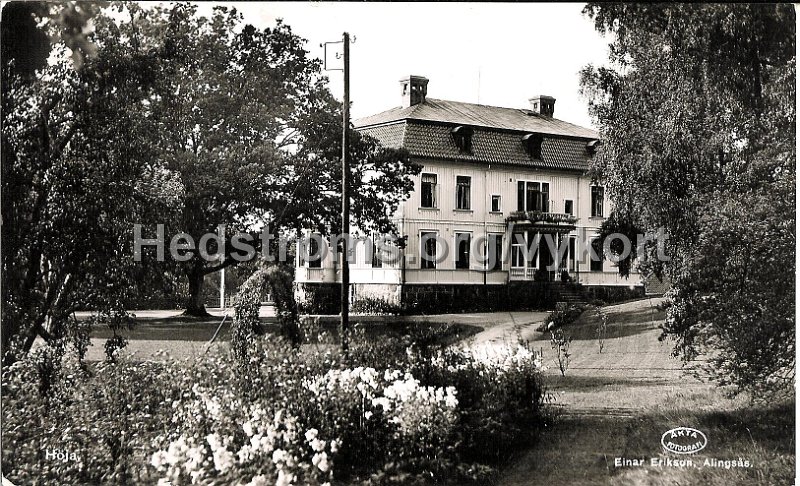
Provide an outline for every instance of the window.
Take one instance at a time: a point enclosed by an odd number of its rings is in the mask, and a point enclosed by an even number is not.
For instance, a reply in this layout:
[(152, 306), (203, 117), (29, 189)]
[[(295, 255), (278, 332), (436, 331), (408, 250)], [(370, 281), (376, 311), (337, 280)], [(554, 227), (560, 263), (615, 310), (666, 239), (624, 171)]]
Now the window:
[(436, 243), (437, 236), (436, 232), (421, 232), (420, 238), (421, 258), (421, 268), (426, 269), (436, 269), (437, 253), (437, 241)]
[(604, 190), (604, 188), (600, 186), (591, 186), (591, 217), (603, 217)]
[(564, 203), (564, 212), (565, 214), (574, 215), (573, 210), (573, 201), (571, 200), (565, 200)]
[(492, 271), (497, 270), (502, 270), (502, 248), (503, 238), (502, 234), (489, 234), (487, 242), (488, 255), (487, 268)]
[(306, 258), (305, 258), (308, 268), (321, 268), (322, 262), (320, 247), (319, 243), (320, 239), (319, 235), (312, 235), (306, 240), (307, 244)]
[(468, 233), (455, 233), (456, 251), (456, 256), (455, 267), (458, 269), (469, 269), (470, 263), (470, 251), (471, 235)]
[(535, 133), (531, 133), (526, 135), (522, 137), (522, 141), (529, 156), (534, 159), (542, 159), (542, 151), (543, 135)]
[(423, 173), (421, 177), (421, 207), (426, 208), (436, 208), (437, 174), (427, 174)]
[(549, 183), (545, 183), (526, 181), (518, 181), (518, 211), (534, 211), (549, 212)]
[(377, 235), (374, 235), (371, 241), (372, 245), (372, 268), (382, 268), (382, 255), (379, 249), (378, 241), (379, 242), (381, 238)]
[(590, 255), (591, 262), (590, 263), (590, 270), (594, 272), (603, 272), (603, 263), (604, 257), (603, 253), (602, 242), (600, 238), (596, 238), (591, 241), (591, 244), (593, 251), (598, 257), (597, 260)]
[(499, 195), (492, 195), (491, 198), (491, 211), (494, 212), (501, 212), (501, 196)]
[(460, 153), (472, 154), (472, 143), (473, 131), (472, 127), (466, 126), (458, 126), (450, 130), (455, 143), (458, 148)]
[(470, 210), (470, 195), (471, 177), (467, 176), (457, 176), (456, 181), (457, 190), (456, 193), (456, 209), (463, 210)]

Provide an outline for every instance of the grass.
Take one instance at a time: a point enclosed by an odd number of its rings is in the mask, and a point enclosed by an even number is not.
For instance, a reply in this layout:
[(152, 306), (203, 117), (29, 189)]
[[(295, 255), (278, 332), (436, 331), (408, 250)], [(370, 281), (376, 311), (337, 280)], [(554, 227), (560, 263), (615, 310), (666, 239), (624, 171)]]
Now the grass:
[[(728, 399), (721, 389), (692, 377), (681, 369), (681, 363), (670, 356), (672, 346), (667, 342), (659, 342), (659, 323), (663, 316), (652, 301), (643, 300), (603, 308), (609, 318), (605, 346), (601, 354), (596, 339), (597, 318), (591, 310), (563, 330), (574, 338), (570, 350), (573, 355), (566, 376), (561, 376), (553, 361), (554, 355), (547, 341), (549, 334), (535, 337), (532, 344), (543, 350), (545, 364), (550, 366), (545, 377), (555, 417), (538, 446), (522, 454), (497, 482), (503, 486), (560, 485), (704, 485), (794, 485), (795, 469), (795, 417), (793, 401), (768, 404), (753, 404), (742, 398)], [(694, 427), (708, 436), (708, 447), (691, 457), (694, 464), (702, 466), (679, 468), (650, 466), (650, 458), (677, 458), (665, 453), (660, 443), (661, 434), (678, 426)], [(750, 462), (750, 468), (702, 467), (705, 459), (736, 460), (740, 458)], [(615, 458), (644, 459), (646, 465), (639, 467), (615, 467)]]
[[(164, 359), (164, 356), (180, 359), (196, 357), (206, 352), (206, 345), (212, 337), (222, 321), (222, 317), (194, 318), (177, 315), (176, 316), (155, 318), (137, 317), (133, 328), (121, 330), (117, 333), (128, 340), (128, 346), (123, 350), (124, 354), (134, 353), (134, 359)], [(448, 344), (466, 339), (480, 332), (482, 328), (474, 325), (444, 322), (413, 321), (415, 322), (373, 322), (353, 325), (362, 329), (364, 337), (370, 341), (378, 341), (387, 337), (411, 336), (415, 341), (428, 344)], [(103, 344), (113, 334), (107, 327), (97, 326), (91, 333), (92, 344), (86, 356), (89, 361), (96, 361), (105, 359)], [(311, 344), (329, 345), (338, 343), (338, 322), (331, 320), (316, 325), (324, 338)], [(232, 317), (228, 317), (222, 325), (215, 343), (210, 347), (209, 351), (222, 351), (230, 339), (230, 329), (233, 321)], [(263, 333), (267, 335), (279, 333), (280, 329), (273, 317), (260, 318)]]

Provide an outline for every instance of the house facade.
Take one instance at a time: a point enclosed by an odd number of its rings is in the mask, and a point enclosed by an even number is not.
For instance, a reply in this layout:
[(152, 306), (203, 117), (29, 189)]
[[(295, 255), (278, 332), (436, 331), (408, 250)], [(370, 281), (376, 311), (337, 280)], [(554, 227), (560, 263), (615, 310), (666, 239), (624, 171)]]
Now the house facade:
[[(401, 106), (355, 121), (353, 126), (389, 147), (404, 147), (422, 170), (414, 179), (414, 190), (393, 216), (399, 232), (405, 239), (398, 258), (385, 261), (380, 243), (355, 244), (355, 261), (350, 264), (351, 299), (378, 298), (394, 303), (478, 300), (501, 307), (519, 307), (513, 302), (567, 282), (584, 289), (603, 289), (618, 294), (640, 294), (643, 286), (638, 275), (621, 279), (613, 262), (592, 257), (589, 246), (602, 255), (598, 229), (612, 208), (603, 187), (594, 183), (588, 173), (589, 163), (599, 144), (597, 132), (554, 118), (555, 98), (544, 96), (533, 97), (528, 108), (504, 108), (427, 98), (427, 78), (411, 75), (400, 82)], [(298, 251), (296, 278), (299, 301), (335, 301), (338, 297), (340, 256), (329, 250), (323, 259), (304, 258), (308, 248)]]

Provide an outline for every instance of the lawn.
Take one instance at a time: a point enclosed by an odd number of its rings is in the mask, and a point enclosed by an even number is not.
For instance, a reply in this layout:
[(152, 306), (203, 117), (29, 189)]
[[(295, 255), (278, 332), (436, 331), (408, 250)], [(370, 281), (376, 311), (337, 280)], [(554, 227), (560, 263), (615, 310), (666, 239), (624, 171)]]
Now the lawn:
[[(670, 356), (671, 342), (658, 342), (658, 324), (665, 315), (656, 308), (657, 300), (642, 300), (604, 308), (609, 320), (606, 340), (601, 354), (596, 338), (597, 318), (593, 313), (585, 313), (564, 331), (573, 338), (570, 350), (573, 354), (566, 376), (561, 376), (547, 337), (540, 332), (532, 336), (534, 345), (544, 353), (547, 385), (551, 393), (555, 419), (539, 445), (523, 454), (511, 465), (498, 483), (505, 486), (554, 485), (686, 485), (793, 484), (795, 472), (794, 403), (785, 402), (762, 405), (751, 404), (744, 398), (728, 399), (720, 389), (684, 372), (679, 361)], [(678, 426), (694, 427), (708, 436), (708, 447), (691, 458), (693, 465), (681, 468), (668, 467), (665, 459), (679, 456), (665, 454), (660, 444), (661, 434)], [(749, 460), (750, 468), (732, 468), (703, 466), (706, 460)], [(617, 467), (615, 458), (644, 459), (645, 466)], [(652, 458), (664, 460), (662, 467), (650, 465)]]
[[(215, 315), (203, 318), (187, 317), (173, 311), (147, 311), (139, 313), (132, 328), (116, 331), (129, 341), (122, 353), (132, 355), (134, 359), (159, 360), (169, 357), (179, 359), (195, 357), (211, 351), (216, 352), (222, 351), (230, 337), (233, 309), (223, 322), (223, 315)], [(458, 316), (440, 316), (386, 317), (353, 317), (352, 326), (363, 329), (364, 338), (371, 341), (378, 341), (388, 337), (412, 335), (418, 340), (447, 344), (461, 341), (479, 333), (484, 328), (476, 324), (461, 322)], [(320, 336), (314, 336), (312, 344), (329, 344), (339, 342), (338, 319), (328, 318), (311, 325), (313, 333), (322, 331)], [(114, 334), (108, 327), (98, 326), (91, 331), (91, 344), (86, 356), (89, 361), (99, 361), (105, 359), (104, 342)], [(277, 334), (280, 329), (270, 309), (261, 312), (260, 325), (264, 334)], [(213, 344), (208, 344), (216, 332), (217, 336)], [(468, 322), (478, 321), (475, 315), (473, 319), (462, 319)], [(88, 312), (78, 318), (88, 318)]]

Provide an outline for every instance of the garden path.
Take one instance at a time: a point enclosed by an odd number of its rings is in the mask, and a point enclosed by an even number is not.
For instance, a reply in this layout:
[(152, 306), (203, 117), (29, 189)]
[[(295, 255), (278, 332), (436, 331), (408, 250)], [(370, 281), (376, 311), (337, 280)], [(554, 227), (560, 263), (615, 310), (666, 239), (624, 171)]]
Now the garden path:
[[(631, 452), (628, 434), (637, 424), (645, 410), (666, 402), (678, 400), (706, 390), (708, 386), (685, 373), (679, 360), (671, 357), (672, 343), (658, 340), (664, 313), (656, 307), (663, 300), (653, 298), (604, 307), (608, 320), (606, 335), (601, 353), (597, 337), (598, 318), (591, 312), (584, 313), (575, 323), (564, 328), (565, 334), (572, 337), (569, 366), (565, 377), (561, 375), (555, 353), (551, 348), (548, 334), (534, 331), (526, 336), (536, 350), (542, 352), (547, 388), (551, 394), (552, 406), (556, 415), (552, 428), (547, 430), (538, 446), (526, 452), (505, 471), (498, 484), (504, 486), (611, 484), (614, 457), (639, 457)], [(659, 437), (655, 437), (644, 446), (655, 456), (660, 452)]]

